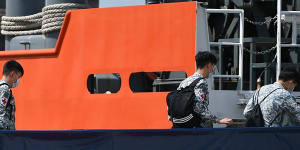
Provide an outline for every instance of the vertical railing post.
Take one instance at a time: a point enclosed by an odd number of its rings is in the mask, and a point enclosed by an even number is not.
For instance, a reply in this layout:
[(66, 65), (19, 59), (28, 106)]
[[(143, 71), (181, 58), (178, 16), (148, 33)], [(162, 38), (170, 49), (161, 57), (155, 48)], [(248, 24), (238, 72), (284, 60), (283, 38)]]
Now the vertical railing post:
[(243, 50), (244, 46), (243, 48), (244, 34), (244, 13), (242, 13), (244, 12), (240, 13), (240, 38), (238, 39), (240, 39), (239, 43), (240, 41), (239, 52), (239, 70), (240, 82), (241, 86), (240, 84), (240, 90), (243, 90)]
[(281, 0), (277, 0), (277, 61), (276, 76), (276, 80), (280, 79), (279, 78), (279, 76), (281, 68)]

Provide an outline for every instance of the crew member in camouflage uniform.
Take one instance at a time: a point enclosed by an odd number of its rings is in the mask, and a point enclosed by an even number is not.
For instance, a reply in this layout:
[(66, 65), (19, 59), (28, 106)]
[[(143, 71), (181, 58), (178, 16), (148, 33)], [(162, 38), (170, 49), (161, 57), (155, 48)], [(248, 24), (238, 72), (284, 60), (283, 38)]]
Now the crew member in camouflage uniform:
[(222, 119), (218, 119), (216, 116), (212, 115), (208, 108), (209, 102), (209, 98), (208, 85), (206, 80), (209, 76), (209, 74), (213, 72), (215, 64), (217, 63), (217, 59), (216, 58), (212, 53), (205, 51), (201, 52), (198, 52), (196, 56), (196, 61), (197, 69), (195, 73), (191, 76), (182, 81), (177, 90), (179, 90), (188, 86), (195, 80), (199, 78), (202, 78), (196, 85), (194, 89), (195, 95), (195, 100), (194, 104), (193, 109), (196, 115), (192, 119), (188, 120), (186, 120), (182, 123), (173, 123), (173, 128), (184, 128), (188, 127), (199, 128), (211, 128), (213, 127), (213, 123), (226, 124), (230, 124), (232, 123), (232, 119), (226, 118)]
[(15, 100), (13, 96), (12, 92), (10, 88), (14, 88), (18, 85), (19, 81), (19, 78), (23, 76), (24, 72), (24, 71), (21, 65), (17, 62), (13, 60), (9, 60), (11, 61), (6, 62), (3, 68), (3, 75), (1, 80), (0, 81), (0, 101), (1, 99), (0, 106), (0, 129), (9, 130), (15, 130), (15, 109), (16, 111), (15, 104)]
[[(291, 94), (293, 90), (299, 82), (299, 72), (296, 71), (296, 69), (288, 68), (281, 71), (278, 81), (272, 84), (266, 85), (260, 88), (262, 89), (256, 91), (254, 96), (258, 96), (258, 103), (261, 103), (260, 106), (263, 116), (265, 124), (265, 127), (274, 127), (293, 126), (300, 125), (300, 105), (296, 101), (295, 97)], [(246, 118), (250, 117), (250, 113), (253, 109), (257, 102), (251, 98), (248, 103), (244, 111), (244, 114)], [(264, 102), (261, 100), (265, 98)], [(275, 91), (272, 93), (270, 92)], [(267, 97), (265, 96), (270, 95)]]

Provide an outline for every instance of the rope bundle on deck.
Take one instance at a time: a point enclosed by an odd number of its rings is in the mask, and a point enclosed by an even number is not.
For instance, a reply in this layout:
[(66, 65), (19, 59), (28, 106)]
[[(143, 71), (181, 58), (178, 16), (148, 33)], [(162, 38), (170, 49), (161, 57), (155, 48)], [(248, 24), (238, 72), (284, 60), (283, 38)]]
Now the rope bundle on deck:
[(82, 4), (74, 3), (64, 3), (60, 4), (56, 4), (47, 6), (42, 9), (42, 12), (35, 14), (27, 16), (18, 16), (14, 17), (8, 16), (4, 16), (2, 17), (1, 26), (1, 34), (6, 35), (16, 36), (21, 35), (26, 35), (43, 34), (55, 31), (60, 30), (63, 23), (64, 18), (67, 11), (73, 9), (79, 9), (86, 8), (86, 5)]

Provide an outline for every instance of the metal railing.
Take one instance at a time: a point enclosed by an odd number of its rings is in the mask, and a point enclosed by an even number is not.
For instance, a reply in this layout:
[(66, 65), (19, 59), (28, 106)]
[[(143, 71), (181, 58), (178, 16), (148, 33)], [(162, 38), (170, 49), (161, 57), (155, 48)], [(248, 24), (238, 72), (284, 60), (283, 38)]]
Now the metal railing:
[[(211, 81), (214, 81), (214, 78), (239, 78), (240, 80), (240, 90), (244, 89), (243, 88), (243, 51), (244, 33), (244, 10), (240, 9), (206, 9), (206, 13), (221, 13), (226, 14), (230, 13), (239, 14), (240, 20), (240, 21), (239, 42), (209, 42), (209, 45), (212, 46), (219, 46), (219, 70), (222, 70), (221, 66), (222, 62), (222, 54), (221, 47), (222, 45), (226, 45), (239, 46), (239, 74), (237, 75), (214, 75), (212, 76), (213, 80)], [(219, 82), (219, 89), (220, 91), (221, 83), (221, 82)], [(208, 16), (207, 14), (206, 16)], [(208, 18), (207, 19), (208, 21)]]
[[(298, 19), (295, 17), (298, 15), (300, 19), (300, 11), (283, 11), (281, 10), (282, 4), (282, 0), (277, 0), (277, 63), (276, 74), (276, 78), (278, 81), (281, 68), (281, 47), (300, 47), (300, 44), (297, 44), (297, 23)], [(281, 41), (281, 16), (283, 15), (287, 15), (292, 16), (292, 20), (291, 18), (290, 21), (292, 24), (292, 43), (290, 44), (282, 44)]]

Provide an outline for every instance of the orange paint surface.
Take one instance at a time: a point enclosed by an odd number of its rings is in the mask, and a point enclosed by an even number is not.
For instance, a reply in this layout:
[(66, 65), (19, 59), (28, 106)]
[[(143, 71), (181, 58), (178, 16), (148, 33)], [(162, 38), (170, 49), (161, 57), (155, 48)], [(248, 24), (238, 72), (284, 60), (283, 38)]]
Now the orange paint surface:
[[(132, 93), (129, 86), (129, 77), (132, 72), (177, 71), (185, 71), (189, 75), (193, 74), (195, 67), (194, 59), (196, 43), (196, 2), (187, 2), (183, 3), (177, 3), (124, 7), (78, 10), (68, 12), (55, 49), (8, 51), (0, 52), (0, 68), (7, 60), (15, 59), (21, 63), (25, 71), (24, 77), (20, 81), (20, 85), (13, 90), (16, 101), (16, 130), (58, 130), (81, 129), (139, 129), (162, 128), (170, 128), (171, 124), (167, 119), (166, 92), (148, 93)], [(121, 77), (121, 88), (118, 93), (109, 95), (101, 94), (89, 94), (87, 87), (87, 79), (89, 74), (100, 74), (102, 73), (119, 73)]]

